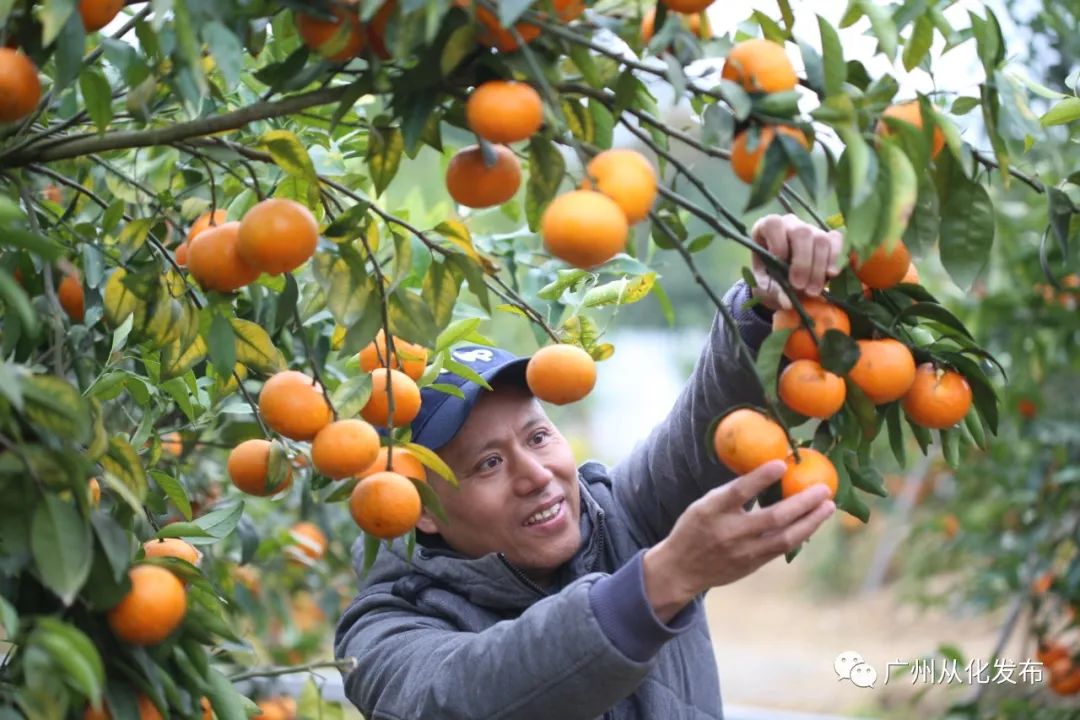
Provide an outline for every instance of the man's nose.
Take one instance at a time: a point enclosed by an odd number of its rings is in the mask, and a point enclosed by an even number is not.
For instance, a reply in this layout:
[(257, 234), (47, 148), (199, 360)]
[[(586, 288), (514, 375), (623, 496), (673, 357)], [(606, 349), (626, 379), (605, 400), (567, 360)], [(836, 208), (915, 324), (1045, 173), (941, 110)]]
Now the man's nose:
[(532, 494), (542, 489), (554, 479), (553, 473), (536, 455), (526, 450), (521, 450), (515, 460), (515, 471), (514, 476), (515, 492), (524, 495)]

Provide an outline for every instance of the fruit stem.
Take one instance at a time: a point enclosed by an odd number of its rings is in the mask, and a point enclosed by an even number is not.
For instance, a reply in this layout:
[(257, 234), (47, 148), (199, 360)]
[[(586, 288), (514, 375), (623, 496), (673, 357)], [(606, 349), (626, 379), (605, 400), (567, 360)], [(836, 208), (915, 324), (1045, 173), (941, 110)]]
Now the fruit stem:
[(313, 383), (318, 383), (322, 393), (331, 410), (334, 421), (338, 420), (338, 414), (333, 404), (326, 386), (321, 376), (318, 363), (313, 350), (307, 337), (299, 313), (297, 304), (293, 304), (293, 308), (294, 327), (301, 340), (307, 358), (312, 369), (313, 377)]

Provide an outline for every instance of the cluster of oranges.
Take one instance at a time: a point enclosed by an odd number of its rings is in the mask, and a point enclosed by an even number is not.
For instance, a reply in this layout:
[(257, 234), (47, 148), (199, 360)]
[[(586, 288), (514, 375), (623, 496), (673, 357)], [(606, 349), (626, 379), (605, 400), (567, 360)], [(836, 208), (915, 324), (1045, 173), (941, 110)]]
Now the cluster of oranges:
[(203, 289), (223, 292), (233, 292), (255, 281), (262, 273), (279, 274), (297, 269), (314, 254), (319, 236), (318, 224), (311, 212), (301, 204), (288, 199), (272, 198), (258, 203), (245, 213), (241, 221), (228, 222), (225, 211), (219, 209), (202, 214), (193, 223), (185, 241), (175, 249), (175, 258), (178, 265), (185, 266)]
[(331, 10), (332, 17), (324, 18), (298, 12), (294, 17), (297, 32), (305, 46), (327, 60), (336, 63), (344, 63), (360, 55), (366, 47), (370, 48), (373, 55), (383, 60), (388, 59), (390, 54), (385, 44), (386, 27), (396, 7), (396, 0), (390, 0), (382, 5), (367, 25), (361, 24), (356, 8), (347, 9), (336, 5)]
[[(917, 366), (910, 348), (893, 338), (872, 339), (857, 339), (860, 356), (846, 376), (875, 406), (898, 401), (913, 424), (937, 430), (952, 427), (967, 415), (972, 404), (972, 389), (962, 374), (927, 363)], [(716, 428), (713, 440), (717, 457), (736, 473), (743, 474), (770, 460), (785, 460), (789, 467), (782, 480), (783, 496), (789, 496), (809, 484), (823, 482), (836, 492), (838, 475), (829, 458), (811, 449), (800, 448), (798, 462), (792, 455), (786, 434), (780, 424), (753, 409), (740, 409), (724, 417)], [(841, 410), (847, 397), (846, 380), (822, 367), (817, 343), (795, 309), (775, 311), (773, 318), (773, 330), (792, 330), (784, 345), (783, 354), (791, 361), (779, 376), (777, 389), (779, 398), (789, 409), (809, 418), (828, 419)], [(918, 282), (917, 273), (902, 242), (897, 240), (892, 248), (880, 247), (863, 262), (853, 253), (851, 260), (854, 272), (867, 288), (887, 289), (901, 282)], [(830, 329), (850, 336), (852, 327), (845, 311), (821, 298), (802, 298), (802, 304), (818, 340)]]

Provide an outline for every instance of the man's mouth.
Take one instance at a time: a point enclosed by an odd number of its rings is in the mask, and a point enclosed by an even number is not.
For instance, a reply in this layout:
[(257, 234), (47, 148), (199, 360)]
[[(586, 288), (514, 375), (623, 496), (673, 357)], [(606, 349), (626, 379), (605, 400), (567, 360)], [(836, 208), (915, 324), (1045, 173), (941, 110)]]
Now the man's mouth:
[(557, 517), (561, 511), (565, 501), (565, 498), (560, 498), (553, 503), (529, 516), (523, 524), (525, 526), (533, 526), (548, 522)]

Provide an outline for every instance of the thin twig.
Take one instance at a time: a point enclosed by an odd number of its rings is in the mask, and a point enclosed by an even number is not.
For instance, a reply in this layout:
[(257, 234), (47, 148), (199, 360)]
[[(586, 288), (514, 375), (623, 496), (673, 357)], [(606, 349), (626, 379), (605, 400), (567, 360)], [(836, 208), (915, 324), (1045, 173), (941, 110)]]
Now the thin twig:
[(324, 668), (334, 668), (350, 672), (357, 667), (358, 661), (354, 656), (342, 660), (326, 661), (319, 661), (301, 665), (260, 669), (240, 673), (229, 676), (229, 681), (234, 683), (240, 681), (263, 677), (272, 677), (309, 672), (313, 670)]

